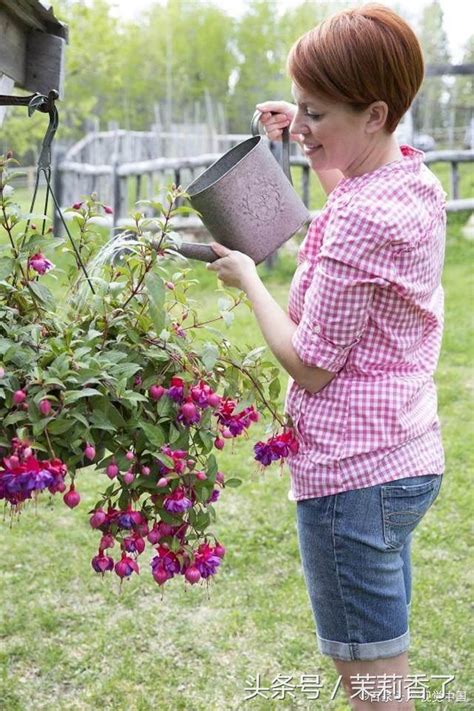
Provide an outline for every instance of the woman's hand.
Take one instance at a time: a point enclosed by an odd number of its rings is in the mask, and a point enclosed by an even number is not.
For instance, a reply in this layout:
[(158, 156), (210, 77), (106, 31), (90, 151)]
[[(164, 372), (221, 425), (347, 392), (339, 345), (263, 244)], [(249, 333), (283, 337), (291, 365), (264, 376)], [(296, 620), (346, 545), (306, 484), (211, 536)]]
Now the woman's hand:
[[(270, 140), (277, 141), (282, 139), (283, 129), (289, 126), (293, 119), (296, 112), (296, 106), (286, 101), (268, 101), (257, 104), (256, 107), (262, 114), (260, 120), (265, 129), (265, 133)], [(301, 138), (300, 134), (290, 134), (290, 140), (300, 142)]]
[(258, 278), (255, 262), (248, 255), (236, 250), (231, 250), (216, 242), (213, 242), (209, 245), (220, 258), (213, 262), (206, 265), (208, 269), (217, 273), (218, 278), (222, 280), (225, 285), (235, 287), (240, 289), (246, 291), (247, 285), (252, 278)]

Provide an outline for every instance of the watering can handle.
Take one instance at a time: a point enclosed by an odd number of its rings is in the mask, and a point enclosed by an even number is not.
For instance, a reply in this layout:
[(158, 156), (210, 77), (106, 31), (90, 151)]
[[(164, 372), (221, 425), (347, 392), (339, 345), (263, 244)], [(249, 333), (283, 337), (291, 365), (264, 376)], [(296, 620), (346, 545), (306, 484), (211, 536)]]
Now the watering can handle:
[[(281, 166), (291, 185), (293, 185), (292, 180), (290, 166), (290, 151), (289, 128), (285, 127), (282, 133), (282, 143)], [(259, 130), (258, 126), (262, 112), (256, 110), (252, 118), (251, 125), (251, 131), (252, 135), (259, 135)]]

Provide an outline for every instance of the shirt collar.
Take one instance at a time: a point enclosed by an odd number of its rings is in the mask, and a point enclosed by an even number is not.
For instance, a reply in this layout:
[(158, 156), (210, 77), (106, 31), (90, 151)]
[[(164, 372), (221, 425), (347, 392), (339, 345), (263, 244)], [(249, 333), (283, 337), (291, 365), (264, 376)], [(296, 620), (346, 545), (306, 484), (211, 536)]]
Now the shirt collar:
[(338, 184), (331, 194), (338, 194), (347, 192), (359, 187), (376, 177), (397, 170), (404, 170), (408, 172), (417, 172), (423, 160), (424, 156), (423, 152), (411, 146), (403, 144), (400, 148), (402, 154), (402, 158), (391, 162), (381, 166), (375, 170), (353, 177), (343, 178)]

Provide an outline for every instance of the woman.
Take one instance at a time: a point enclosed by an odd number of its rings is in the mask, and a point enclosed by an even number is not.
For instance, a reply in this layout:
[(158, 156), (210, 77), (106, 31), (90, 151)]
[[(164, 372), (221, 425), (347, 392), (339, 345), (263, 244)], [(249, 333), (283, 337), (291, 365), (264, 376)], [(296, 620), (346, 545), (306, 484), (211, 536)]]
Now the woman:
[[(410, 544), (412, 531), (438, 495), (444, 467), (444, 460), (433, 377), (439, 355), (443, 320), (443, 291), (440, 283), (445, 245), (445, 195), (438, 181), (423, 164), (421, 152), (407, 146), (399, 147), (393, 132), (415, 97), (423, 78), (423, 58), (415, 33), (397, 14), (382, 5), (367, 5), (335, 14), (300, 38), (289, 51), (288, 66), (295, 103), (267, 102), (258, 105), (268, 137), (276, 140), (288, 125), (329, 196), (323, 210), (313, 221), (298, 254), (298, 266), (290, 288), (288, 313), (281, 309), (263, 285), (251, 258), (213, 242), (219, 259), (207, 266), (226, 284), (246, 291), (265, 340), (290, 377), (285, 408), (292, 418), (300, 450), (289, 458), (293, 496), (297, 503), (298, 538), (305, 577), (316, 624), (319, 650), (333, 659), (354, 709), (414, 709), (406, 684), (384, 684), (382, 674), (403, 680), (408, 672), (408, 618), (411, 595)], [(354, 681), (357, 674), (370, 675), (373, 694), (359, 694)]]

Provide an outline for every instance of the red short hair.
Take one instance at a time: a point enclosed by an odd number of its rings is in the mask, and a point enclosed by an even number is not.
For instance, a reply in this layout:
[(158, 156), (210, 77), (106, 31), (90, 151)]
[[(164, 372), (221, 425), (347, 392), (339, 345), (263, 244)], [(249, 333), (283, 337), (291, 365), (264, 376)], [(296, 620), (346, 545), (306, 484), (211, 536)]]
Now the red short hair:
[(309, 93), (318, 93), (330, 100), (346, 103), (356, 110), (362, 110), (375, 101), (385, 101), (388, 106), (387, 131), (393, 132), (412, 102), (423, 80), (424, 68), (423, 54), (418, 40), (412, 28), (397, 14), (387, 7), (376, 3), (342, 11), (329, 17), (297, 40), (291, 48), (287, 63), (289, 74), (296, 84)]

